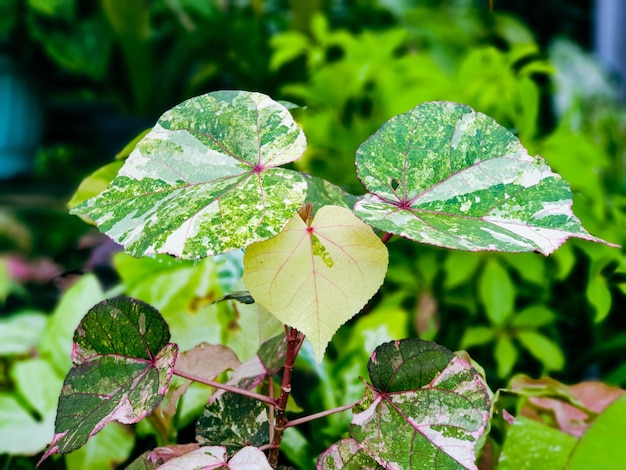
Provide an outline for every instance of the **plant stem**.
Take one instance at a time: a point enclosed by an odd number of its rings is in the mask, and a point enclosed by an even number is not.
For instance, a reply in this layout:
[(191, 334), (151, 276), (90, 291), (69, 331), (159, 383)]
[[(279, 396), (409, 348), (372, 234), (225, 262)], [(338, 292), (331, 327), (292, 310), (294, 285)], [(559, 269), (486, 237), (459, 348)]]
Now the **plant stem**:
[(273, 406), (276, 405), (276, 400), (264, 395), (253, 392), (214, 381), (201, 377), (193, 375), (177, 369), (174, 369), (173, 373), (179, 376), (196, 382), (201, 383), (220, 389), (255, 399)]
[(330, 415), (336, 413), (348, 410), (354, 407), (358, 402), (345, 405), (335, 408), (327, 410), (321, 412), (306, 416), (296, 419), (288, 421), (285, 427), (289, 427), (298, 425), (310, 421)]
[(386, 245), (389, 240), (393, 235), (391, 232), (387, 232), (382, 236), (381, 241), (384, 242), (382, 243)]
[(275, 406), (275, 420), (274, 431), (271, 443), (271, 448), (268, 455), (268, 462), (272, 468), (276, 468), (278, 461), (279, 449), (283, 434), (284, 429), (286, 428), (287, 422), (285, 415), (286, 406), (291, 390), (292, 373), (296, 358), (304, 339), (304, 335), (300, 333), (294, 328), (286, 326), (287, 346), (285, 361), (283, 368), (283, 374), (281, 386), (281, 392)]

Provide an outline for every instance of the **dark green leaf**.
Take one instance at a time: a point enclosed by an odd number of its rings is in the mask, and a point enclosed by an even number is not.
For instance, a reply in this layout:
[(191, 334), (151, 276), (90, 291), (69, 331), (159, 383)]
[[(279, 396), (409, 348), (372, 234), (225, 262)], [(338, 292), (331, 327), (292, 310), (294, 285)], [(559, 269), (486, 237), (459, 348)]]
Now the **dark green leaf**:
[(101, 302), (92, 308), (83, 319), (75, 332), (72, 359), (74, 365), (66, 377), (58, 404), (54, 438), (42, 460), (55, 453), (67, 453), (80, 447), (110, 421), (118, 421), (124, 424), (136, 423), (150, 414), (158, 406), (167, 390), (177, 355), (177, 346), (168, 342), (170, 337), (167, 325), (157, 310), (142, 302), (127, 298), (118, 298)]
[(373, 352), (368, 367), (372, 383), (377, 389), (383, 392), (394, 392), (417, 389), (430, 383), (446, 366), (454, 356), (449, 350), (435, 343), (416, 339), (407, 339), (400, 341), (395, 341), (382, 344)]

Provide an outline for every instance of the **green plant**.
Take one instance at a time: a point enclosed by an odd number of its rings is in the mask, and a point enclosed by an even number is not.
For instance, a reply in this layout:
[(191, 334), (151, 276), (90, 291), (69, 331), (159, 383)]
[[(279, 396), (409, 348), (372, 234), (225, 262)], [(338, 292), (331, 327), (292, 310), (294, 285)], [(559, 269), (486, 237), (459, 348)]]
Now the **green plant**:
[[(498, 430), (509, 416), (499, 396), (530, 397), (538, 390), (545, 396), (556, 396), (589, 412), (587, 407), (552, 383), (498, 391), (495, 401), (478, 367), (465, 352), (454, 353), (434, 343), (418, 339), (398, 339), (378, 345), (368, 361), (363, 399), (296, 419), (287, 420), (294, 368), (306, 336), (311, 366), (321, 363), (328, 344), (339, 328), (372, 301), (388, 270), (387, 244), (395, 234), (414, 241), (460, 250), (551, 253), (569, 237), (605, 243), (587, 233), (571, 211), (571, 194), (567, 183), (550, 169), (542, 158), (529, 156), (516, 137), (494, 120), (464, 105), (448, 102), (428, 102), (390, 120), (359, 147), (356, 157), (357, 174), (367, 193), (355, 197), (320, 178), (280, 167), (298, 159), (307, 147), (304, 135), (284, 106), (257, 92), (214, 92), (188, 100), (165, 113), (150, 132), (140, 140), (107, 189), (91, 198), (84, 191), (72, 212), (90, 218), (132, 256), (158, 256), (135, 275), (137, 280), (169, 261), (159, 253), (206, 263), (214, 255), (243, 249), (243, 281), (246, 289), (204, 302), (235, 301), (256, 308), (238, 327), (255, 345), (246, 349), (247, 362), (240, 366), (241, 344), (228, 335), (214, 345), (201, 344), (186, 351), (170, 340), (169, 326), (157, 308), (125, 296), (100, 302), (87, 313), (74, 333), (73, 362), (60, 395), (54, 440), (42, 458), (80, 448), (108, 422), (136, 423), (149, 416), (162, 444), (169, 442), (168, 425), (188, 384), (169, 387), (173, 375), (217, 388), (196, 425), (197, 445), (154, 449), (136, 460), (130, 468), (162, 468), (251, 464), (256, 468), (276, 467), (284, 431), (304, 422), (353, 408), (349, 436), (331, 445), (318, 459), (319, 468), (474, 468), (490, 425)], [(501, 293), (509, 300), (499, 303), (489, 278), (502, 275), (502, 268), (492, 261), (483, 272), (481, 295), (494, 326), (504, 326), (511, 314), (511, 292)], [(583, 439), (549, 458), (582, 462), (590, 458), (589, 440)], [(606, 423), (624, 413), (620, 397), (597, 420), (595, 439), (604, 439)], [(526, 327), (541, 326), (546, 312), (529, 310), (512, 319), (510, 325)], [(534, 355), (548, 343), (527, 331), (516, 336)], [(507, 439), (501, 457), (518, 447)], [(196, 283), (213, 273), (210, 262)], [(225, 331), (217, 314), (214, 330)], [(428, 259), (422, 266), (425, 279), (429, 276)]]

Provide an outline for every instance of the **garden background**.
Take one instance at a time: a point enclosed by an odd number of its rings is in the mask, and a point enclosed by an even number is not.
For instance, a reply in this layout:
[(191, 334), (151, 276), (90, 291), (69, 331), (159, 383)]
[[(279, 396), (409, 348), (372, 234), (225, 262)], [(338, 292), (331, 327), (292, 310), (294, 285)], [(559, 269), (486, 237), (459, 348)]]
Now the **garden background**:
[[(239, 305), (211, 302), (238, 287), (241, 270), (237, 257), (195, 263), (158, 256), (153, 259), (133, 259), (83, 221), (67, 214), (67, 204), (85, 176), (129, 152), (125, 145), (155, 122), (162, 112), (191, 96), (223, 88), (257, 91), (303, 106), (293, 113), (310, 141), (306, 155), (295, 164), (298, 170), (313, 172), (355, 194), (364, 191), (354, 176), (355, 149), (389, 118), (430, 100), (459, 101), (487, 114), (515, 133), (531, 154), (541, 155), (569, 182), (574, 194), (574, 212), (592, 234), (623, 246), (626, 242), (626, 110), (619, 70), (601, 66), (595, 19), (602, 1), (442, 0), (265, 1), (259, 0), (99, 0), (0, 0), (0, 138), (0, 157), (14, 158), (0, 167), (0, 469), (32, 469), (52, 436), (58, 394), (68, 368), (73, 330), (88, 308), (103, 298), (126, 293), (158, 307), (170, 324), (173, 337), (183, 351), (202, 341), (246, 346), (235, 321), (246, 316)], [(389, 244), (390, 270), (367, 315), (356, 316), (338, 331), (321, 366), (305, 354), (298, 359), (296, 380), (307, 385), (294, 390), (294, 405), (314, 412), (360, 399), (368, 354), (384, 340), (413, 336), (435, 341), (452, 350), (466, 349), (484, 369), (491, 388), (504, 387), (519, 373), (539, 378), (547, 375), (567, 384), (594, 379), (619, 388), (626, 388), (626, 307), (626, 258), (623, 250), (571, 239), (553, 255), (455, 252), (396, 240)], [(45, 462), (40, 468), (97, 469), (120, 466), (160, 442), (152, 422), (132, 426), (110, 425), (83, 448), (67, 456)], [(301, 469), (345, 431), (349, 416), (335, 415), (306, 425), (286, 436), (285, 455)], [(201, 411), (207, 392), (200, 384), (192, 388), (170, 426), (171, 440), (193, 441), (194, 419)], [(105, 185), (110, 176), (103, 174), (89, 183)]]

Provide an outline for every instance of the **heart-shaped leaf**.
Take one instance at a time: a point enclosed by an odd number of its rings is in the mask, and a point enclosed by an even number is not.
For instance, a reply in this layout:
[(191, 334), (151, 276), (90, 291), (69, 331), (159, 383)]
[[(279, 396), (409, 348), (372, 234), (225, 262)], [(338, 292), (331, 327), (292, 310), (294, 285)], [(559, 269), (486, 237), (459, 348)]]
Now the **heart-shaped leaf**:
[(55, 453), (67, 453), (80, 447), (110, 421), (118, 421), (124, 424), (136, 423), (152, 413), (159, 404), (168, 388), (177, 355), (177, 345), (168, 342), (170, 337), (167, 325), (157, 310), (142, 302), (127, 297), (103, 301), (92, 308), (83, 319), (75, 332), (72, 359), (74, 365), (65, 378), (58, 405), (54, 438), (41, 460)]
[(374, 384), (367, 387), (364, 400), (357, 406), (350, 430), (351, 435), (363, 450), (385, 468), (426, 469), (476, 469), (475, 445), (486, 429), (490, 408), (489, 392), (481, 376), (470, 364), (437, 345), (416, 338), (382, 344), (374, 353), (368, 367)]
[(124, 246), (127, 252), (136, 256), (155, 253), (166, 253), (185, 258), (198, 258), (244, 247), (253, 242), (271, 237), (279, 232), (305, 199), (307, 186), (300, 173), (276, 167), (300, 158), (306, 146), (305, 136), (285, 107), (260, 93), (237, 91), (219, 91), (189, 99), (163, 114), (154, 127), (137, 145), (107, 190), (73, 209), (71, 213), (86, 215), (93, 219), (102, 231)]
[(370, 227), (362, 222), (348, 209), (335, 206), (321, 207), (311, 222), (306, 224), (297, 213), (289, 222), (283, 231), (272, 239), (250, 245), (244, 255), (244, 281), (254, 299), (284, 323), (302, 331), (311, 342), (317, 359), (321, 361), (326, 346), (339, 327), (359, 311), (375, 293), (383, 282), (387, 267), (388, 257), (387, 249)]
[(587, 233), (571, 210), (572, 196), (568, 184), (550, 169), (542, 157), (531, 157), (514, 135), (491, 118), (464, 105), (448, 102), (428, 102), (391, 119), (358, 148), (356, 159), (357, 170), (360, 179), (369, 192), (358, 201), (355, 207), (357, 215), (376, 228), (420, 242), (468, 251), (491, 250), (514, 252), (538, 251), (548, 256), (570, 236), (605, 243)]

